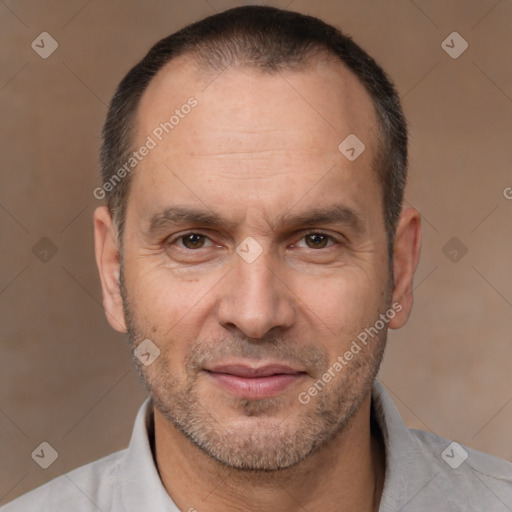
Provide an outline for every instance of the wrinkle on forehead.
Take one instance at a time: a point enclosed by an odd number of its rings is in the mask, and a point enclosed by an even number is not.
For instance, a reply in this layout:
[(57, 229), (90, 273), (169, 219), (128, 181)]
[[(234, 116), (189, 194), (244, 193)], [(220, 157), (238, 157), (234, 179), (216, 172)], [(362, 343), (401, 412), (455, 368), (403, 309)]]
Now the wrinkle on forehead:
[[(300, 71), (267, 72), (252, 68), (229, 68), (212, 77), (196, 63), (190, 55), (183, 55), (169, 62), (151, 81), (140, 102), (138, 113), (138, 137), (141, 141), (161, 122), (165, 120), (192, 95), (197, 99), (198, 105), (186, 119), (168, 136), (168, 144), (172, 146), (172, 138), (178, 150), (181, 143), (193, 139), (196, 152), (215, 153), (219, 136), (225, 143), (227, 137), (235, 144), (254, 144), (262, 135), (290, 131), (294, 135), (301, 131), (311, 137), (310, 147), (318, 146), (322, 138), (341, 142), (349, 133), (354, 132), (367, 143), (369, 150), (373, 144), (377, 119), (372, 100), (356, 76), (342, 63), (334, 59), (319, 60)], [(201, 146), (195, 143), (200, 136)], [(302, 145), (308, 147), (307, 138)], [(190, 143), (187, 149), (193, 149)]]
[[(371, 98), (356, 77), (339, 62), (321, 63), (303, 70), (269, 74), (253, 69), (228, 69), (214, 78), (203, 73), (190, 58), (180, 57), (169, 63), (154, 79), (140, 101), (138, 139), (142, 143), (155, 127), (170, 116), (193, 96), (198, 103), (140, 164), (133, 176), (132, 192), (139, 179), (147, 205), (160, 196), (162, 207), (180, 199), (175, 189), (177, 184), (184, 192), (218, 202), (222, 188), (232, 191), (222, 198), (224, 207), (246, 196), (245, 207), (278, 201), (272, 208), (275, 213), (278, 202), (293, 203), (312, 190), (319, 184), (329, 187), (324, 192), (333, 197), (332, 186), (341, 187), (352, 196), (352, 206), (359, 203), (358, 196), (362, 193), (375, 195), (376, 174), (373, 170), (377, 120)], [(349, 162), (338, 150), (339, 143), (351, 133), (355, 133), (366, 145), (365, 152), (355, 162)], [(328, 174), (331, 182), (324, 181)], [(160, 193), (165, 189), (166, 198)]]

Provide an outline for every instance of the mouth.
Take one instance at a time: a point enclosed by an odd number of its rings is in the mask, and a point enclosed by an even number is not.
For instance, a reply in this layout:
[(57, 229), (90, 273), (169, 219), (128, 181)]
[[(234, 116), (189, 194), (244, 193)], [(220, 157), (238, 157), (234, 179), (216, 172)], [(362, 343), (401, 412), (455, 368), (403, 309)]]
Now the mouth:
[(259, 400), (274, 397), (285, 391), (286, 389), (303, 380), (307, 374), (305, 371), (296, 369), (290, 366), (281, 364), (268, 364), (261, 366), (250, 366), (243, 364), (224, 364), (214, 366), (210, 368), (204, 368), (208, 376), (220, 387), (234, 395), (242, 398)]

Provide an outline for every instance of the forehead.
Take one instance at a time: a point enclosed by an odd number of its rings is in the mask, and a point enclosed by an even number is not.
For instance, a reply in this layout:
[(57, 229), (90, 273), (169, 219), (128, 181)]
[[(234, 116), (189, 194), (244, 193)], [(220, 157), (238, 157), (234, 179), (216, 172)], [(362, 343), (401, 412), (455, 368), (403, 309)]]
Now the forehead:
[[(181, 130), (173, 130), (173, 139), (181, 139), (180, 132), (187, 131), (187, 138), (201, 130), (208, 130), (213, 134), (219, 129), (236, 131), (241, 137), (246, 133), (268, 129), (289, 129), (296, 135), (300, 131), (314, 143), (321, 145), (321, 140), (337, 140), (352, 133), (365, 140), (368, 149), (375, 149), (377, 121), (374, 107), (370, 97), (357, 77), (340, 61), (331, 56), (321, 56), (311, 61), (301, 70), (268, 71), (240, 65), (232, 65), (220, 70), (207, 70), (190, 55), (183, 55), (172, 60), (159, 71), (148, 86), (141, 99), (137, 114), (137, 133), (140, 137), (152, 132), (159, 123), (164, 122), (191, 97), (197, 99), (200, 107)], [(210, 140), (212, 147), (216, 142), (209, 138), (201, 141), (206, 146)], [(294, 124), (298, 120), (309, 122), (298, 126)]]
[[(252, 198), (273, 197), (275, 203), (297, 200), (292, 196), (314, 189), (315, 194), (333, 195), (337, 189), (349, 190), (354, 197), (366, 188), (375, 201), (377, 182), (374, 164), (377, 147), (377, 122), (372, 100), (357, 78), (341, 63), (331, 59), (320, 59), (298, 71), (285, 70), (271, 73), (247, 67), (230, 67), (216, 72), (203, 69), (189, 56), (181, 56), (168, 63), (153, 79), (141, 99), (137, 116), (136, 147), (145, 143), (148, 136), (153, 137), (156, 146), (137, 168), (133, 176), (132, 190), (139, 188), (152, 204), (164, 207), (166, 201), (170, 201), (169, 190), (186, 187), (191, 192), (205, 194), (204, 186), (230, 188), (234, 194), (222, 196), (225, 204), (236, 201), (235, 190), (240, 192), (239, 197)], [(355, 161), (349, 161), (339, 150), (339, 144), (349, 136), (355, 136), (365, 145), (364, 153)], [(192, 108), (185, 107), (192, 97), (196, 105)], [(340, 172), (329, 173), (335, 166)]]

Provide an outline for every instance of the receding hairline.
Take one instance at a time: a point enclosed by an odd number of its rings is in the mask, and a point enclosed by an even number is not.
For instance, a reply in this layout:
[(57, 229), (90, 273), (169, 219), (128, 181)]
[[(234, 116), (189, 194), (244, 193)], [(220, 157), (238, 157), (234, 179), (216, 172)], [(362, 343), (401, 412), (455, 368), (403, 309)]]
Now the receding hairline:
[(178, 66), (182, 69), (189, 70), (193, 78), (199, 81), (204, 80), (207, 86), (214, 79), (229, 69), (235, 70), (259, 72), (264, 75), (271, 75), (289, 72), (306, 72), (320, 66), (333, 66), (350, 75), (364, 93), (373, 107), (376, 118), (378, 120), (378, 113), (375, 107), (375, 101), (362, 80), (340, 57), (329, 48), (317, 45), (308, 49), (302, 56), (301, 61), (284, 61), (272, 68), (259, 63), (255, 63), (243, 56), (235, 58), (226, 63), (215, 62), (209, 59), (209, 51), (206, 46), (199, 48), (186, 48), (169, 58), (148, 82), (138, 101), (137, 110), (145, 97), (158, 81), (162, 80), (166, 72), (172, 72), (172, 68)]
[[(314, 48), (308, 51), (299, 65), (289, 65), (285, 62), (277, 69), (254, 65), (250, 62), (241, 59), (230, 63), (227, 67), (220, 68), (207, 60), (207, 55), (200, 50), (194, 49), (187, 49), (171, 57), (158, 71), (147, 84), (139, 99), (134, 113), (130, 143), (132, 149), (140, 137), (144, 137), (144, 133), (141, 133), (141, 109), (148, 100), (148, 96), (155, 94), (155, 87), (170, 74), (186, 72), (199, 86), (195, 92), (201, 92), (226, 71), (235, 71), (260, 73), (264, 75), (282, 76), (281, 73), (295, 72), (299, 73), (313, 71), (319, 67), (326, 67), (345, 74), (349, 76), (360, 92), (366, 98), (368, 108), (372, 118), (372, 123), (369, 129), (369, 133), (372, 138), (374, 165), (379, 165), (381, 154), (384, 150), (385, 135), (379, 113), (373, 98), (358, 75), (341, 59), (336, 54), (327, 48)], [(187, 91), (177, 101), (186, 100), (187, 96), (194, 95), (194, 91)], [(343, 90), (340, 86), (339, 94), (343, 94)], [(154, 122), (160, 122), (156, 118)], [(345, 136), (341, 132), (340, 137)], [(300, 95), (296, 90), (295, 94)]]
[[(134, 148), (139, 130), (138, 116), (143, 97), (151, 90), (155, 79), (159, 79), (168, 67), (180, 60), (196, 60), (203, 76), (209, 75), (213, 78), (230, 64), (234, 67), (257, 70), (269, 75), (280, 70), (304, 70), (326, 58), (339, 65), (353, 76), (372, 105), (374, 123), (372, 129), (373, 167), (382, 186), (384, 215), (391, 249), (402, 202), (407, 172), (407, 128), (397, 93), (391, 80), (374, 59), (347, 34), (319, 19), (298, 13), (284, 11), (269, 7), (261, 8), (253, 6), (236, 8), (198, 21), (157, 42), (140, 62), (130, 70), (121, 83), (112, 102), (104, 129), (104, 143), (102, 147), (102, 176), (106, 179), (110, 169)], [(121, 235), (124, 227), (124, 213), (131, 180), (127, 179), (123, 188), (108, 197), (109, 207), (118, 220)], [(115, 115), (124, 123), (115, 125)]]
[[(248, 62), (242, 61), (230, 64), (231, 71), (236, 71), (260, 73), (263, 75), (280, 76), (280, 73), (295, 72), (299, 73), (313, 71), (319, 66), (325, 66), (343, 73), (347, 74), (360, 92), (367, 99), (367, 105), (373, 121), (368, 127), (368, 134), (371, 138), (372, 168), (377, 174), (377, 180), (380, 175), (378, 171), (385, 148), (385, 136), (379, 114), (374, 100), (357, 74), (342, 60), (328, 48), (315, 49), (302, 60), (300, 65), (289, 67), (285, 63), (278, 70), (260, 66), (255, 66)], [(197, 87), (200, 91), (218, 77), (222, 75), (228, 69), (210, 65), (203, 54), (195, 50), (187, 49), (171, 57), (158, 71), (149, 82), (140, 97), (133, 118), (130, 145), (133, 149), (146, 135), (141, 126), (141, 110), (150, 95), (155, 94), (155, 87), (170, 74), (184, 72), (201, 86)], [(185, 100), (189, 93), (185, 92), (177, 101)], [(347, 134), (340, 133), (340, 143)], [(339, 94), (343, 94), (343, 89), (339, 88)], [(155, 119), (152, 121), (158, 123), (161, 119)], [(191, 96), (194, 91), (189, 91)], [(136, 174), (137, 170), (132, 173)]]

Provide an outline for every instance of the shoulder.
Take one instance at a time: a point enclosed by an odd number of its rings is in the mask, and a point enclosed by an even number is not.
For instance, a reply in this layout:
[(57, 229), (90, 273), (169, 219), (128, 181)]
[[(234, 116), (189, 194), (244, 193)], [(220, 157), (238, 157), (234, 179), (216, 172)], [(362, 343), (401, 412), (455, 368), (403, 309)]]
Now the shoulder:
[(113, 503), (116, 499), (115, 490), (119, 487), (115, 484), (121, 479), (120, 470), (123, 461), (126, 455), (127, 450), (122, 450), (69, 472), (29, 492), (0, 508), (0, 512), (41, 512), (45, 511), (60, 512), (85, 512), (103, 510), (110, 510)]
[(393, 402), (381, 384), (376, 380), (373, 390), (373, 412), (383, 438), (386, 450), (386, 472), (381, 510), (387, 512), (418, 512), (438, 510), (512, 512), (512, 463), (441, 437), (432, 433), (407, 428)]
[(418, 430), (410, 429), (410, 434), (425, 458), (429, 459), (438, 471), (435, 479), (436, 483), (453, 503), (468, 503), (482, 507), (487, 506), (489, 510), (511, 510), (512, 500), (512, 463), (488, 454), (446, 439), (431, 433)]

